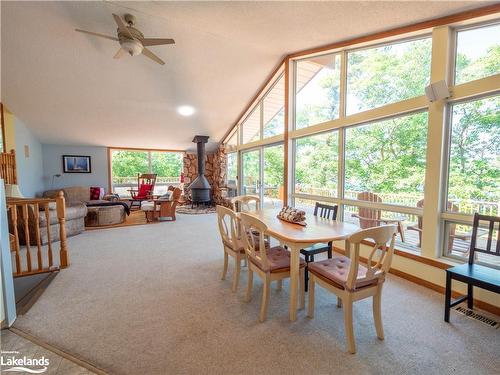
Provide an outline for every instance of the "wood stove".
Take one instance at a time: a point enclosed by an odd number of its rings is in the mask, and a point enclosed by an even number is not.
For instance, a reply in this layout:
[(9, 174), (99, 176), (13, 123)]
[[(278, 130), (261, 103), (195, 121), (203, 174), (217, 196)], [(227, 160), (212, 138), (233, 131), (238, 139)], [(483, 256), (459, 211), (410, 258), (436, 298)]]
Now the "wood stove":
[(198, 173), (198, 177), (193, 181), (189, 187), (189, 189), (191, 192), (191, 198), (192, 204), (209, 203), (211, 202), (211, 187), (205, 175), (205, 145), (208, 141), (209, 136), (200, 136), (198, 135), (193, 138), (193, 142), (197, 144), (197, 153)]

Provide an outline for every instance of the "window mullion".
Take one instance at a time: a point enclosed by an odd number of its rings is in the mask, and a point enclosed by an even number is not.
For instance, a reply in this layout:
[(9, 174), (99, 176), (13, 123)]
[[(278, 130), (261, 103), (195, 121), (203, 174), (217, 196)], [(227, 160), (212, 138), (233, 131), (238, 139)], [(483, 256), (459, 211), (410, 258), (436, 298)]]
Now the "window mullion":
[[(442, 165), (446, 108), (446, 102), (442, 99), (429, 104), (426, 164), (424, 199), (422, 241), (422, 255), (433, 258), (437, 257), (441, 254), (442, 243), (440, 214), (442, 205), (442, 186), (444, 182), (442, 176)], [(431, 84), (442, 80), (449, 81), (451, 29), (446, 26), (433, 29), (432, 38)]]

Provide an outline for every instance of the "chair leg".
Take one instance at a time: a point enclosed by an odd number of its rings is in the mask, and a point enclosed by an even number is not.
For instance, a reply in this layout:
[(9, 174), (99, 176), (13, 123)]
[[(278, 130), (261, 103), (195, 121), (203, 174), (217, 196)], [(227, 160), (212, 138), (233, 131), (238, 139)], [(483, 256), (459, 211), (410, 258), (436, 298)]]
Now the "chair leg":
[(266, 275), (264, 281), (262, 299), (260, 313), (259, 318), (260, 322), (264, 322), (266, 320), (267, 314), (267, 310), (269, 302), (270, 294), (270, 276)]
[(353, 303), (352, 298), (353, 297), (349, 296), (343, 300), (344, 308), (344, 312), (345, 330), (348, 350), (351, 354), (355, 354), (356, 351), (355, 344), (353, 325)]
[(311, 274), (310, 283), (309, 296), (308, 311), (307, 315), (310, 319), (314, 318), (314, 313), (315, 293), (315, 276)]
[(309, 276), (308, 268), (307, 263), (304, 270), (304, 288), (305, 292), (308, 292)]
[(301, 268), (299, 272), (300, 272), (299, 283), (299, 292), (300, 290), (299, 299), (299, 309), (304, 309), (305, 307), (305, 268)]
[(224, 263), (223, 270), (221, 278), (221, 280), (225, 280), (227, 274), (228, 266), (228, 254), (225, 250), (224, 252)]
[(445, 309), (444, 320), (445, 322), (449, 322), (450, 313), (451, 295), (451, 283), (452, 285), (451, 275), (448, 271), (446, 274), (446, 282), (445, 303)]
[(235, 268), (233, 276), (232, 291), (232, 292), (236, 292), (237, 291), (240, 275), (241, 264), (241, 260), (239, 257), (235, 257)]
[(381, 312), (381, 303), (382, 289), (382, 285), (380, 284), (377, 289), (376, 293), (373, 297), (373, 313), (376, 331), (377, 332), (377, 336), (380, 340), (384, 340), (384, 335), (382, 319)]
[(253, 272), (250, 268), (248, 271), (247, 284), (246, 301), (246, 302), (250, 302), (252, 296), (253, 282)]
[(467, 305), (469, 309), (473, 309), (473, 286), (472, 284), (468, 284), (467, 303)]

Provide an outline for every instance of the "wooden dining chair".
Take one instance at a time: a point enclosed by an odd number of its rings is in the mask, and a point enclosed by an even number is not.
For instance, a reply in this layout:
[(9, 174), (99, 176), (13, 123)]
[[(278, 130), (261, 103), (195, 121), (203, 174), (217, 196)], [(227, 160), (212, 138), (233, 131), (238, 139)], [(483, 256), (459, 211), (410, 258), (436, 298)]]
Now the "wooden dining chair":
[[(478, 287), (495, 293), (500, 294), (500, 271), (494, 268), (475, 264), (479, 252), (491, 257), (495, 256), (500, 257), (500, 217), (491, 216), (474, 213), (473, 228), (469, 252), (469, 259), (467, 263), (460, 265), (448, 268), (446, 272), (445, 311), (444, 318), (445, 322), (449, 322), (451, 308), (465, 301), (469, 309), (473, 309), (473, 288)], [(467, 284), (467, 294), (452, 302), (451, 300), (452, 288), (452, 280), (456, 280)], [(481, 223), (487, 230), (487, 236), (482, 242), (478, 241), (478, 234)]]
[(260, 199), (258, 196), (250, 195), (242, 195), (234, 197), (231, 200), (232, 205), (235, 212), (241, 212), (254, 210), (258, 210), (260, 207)]
[[(242, 195), (231, 198), (231, 202), (234, 212), (242, 212), (256, 210), (260, 209), (260, 199), (258, 196), (250, 195)], [(270, 237), (267, 235), (265, 235), (266, 243), (268, 247), (270, 242)], [(259, 236), (255, 233), (256, 237)]]
[(219, 231), (222, 241), (224, 252), (224, 265), (221, 279), (225, 280), (228, 268), (228, 259), (230, 255), (234, 260), (235, 269), (233, 274), (232, 291), (236, 293), (238, 286), (242, 260), (246, 260), (246, 255), (241, 241), (238, 237), (237, 224), (238, 219), (234, 211), (228, 208), (218, 205), (216, 207)]
[[(244, 248), (248, 259), (248, 279), (246, 300), (249, 302), (251, 300), (253, 284), (253, 274), (255, 273), (264, 281), (262, 299), (259, 317), (260, 323), (266, 320), (270, 294), (270, 285), (272, 281), (278, 281), (280, 288), (282, 280), (290, 277), (290, 252), (284, 248), (280, 246), (269, 248), (259, 245), (265, 243), (264, 235), (267, 230), (267, 225), (257, 218), (246, 213), (239, 213), (242, 229), (242, 236)], [(304, 280), (305, 261), (300, 259), (300, 304), (302, 308), (305, 303)], [(257, 242), (255, 233), (259, 233)]]
[[(308, 282), (309, 278), (308, 271), (308, 266), (307, 266), (310, 262), (314, 262), (314, 256), (321, 253), (328, 252), (328, 258), (332, 258), (332, 242), (327, 243), (321, 243), (315, 244), (311, 246), (300, 250), (301, 254), (303, 254), (306, 262), (305, 275), (305, 291), (308, 292)], [(314, 216), (318, 216), (325, 219), (336, 220), (338, 208), (337, 204), (333, 206), (316, 202), (314, 212)]]
[[(397, 225), (384, 225), (359, 231), (351, 235), (348, 239), (346, 253), (351, 256), (335, 256), (331, 259), (309, 263), (310, 283), (308, 313), (308, 317), (313, 318), (314, 314), (315, 292), (316, 283), (333, 293), (337, 296), (338, 300), (337, 306), (344, 306), (344, 319), (348, 351), (353, 354), (356, 352), (353, 325), (353, 302), (373, 296), (373, 313), (377, 335), (382, 341), (384, 337), (381, 313), (381, 298), (383, 282), (391, 264), (394, 250), (394, 244), (397, 231)], [(375, 243), (369, 254), (366, 267), (360, 264), (360, 246), (361, 242), (368, 239)], [(350, 244), (354, 244), (354, 253), (350, 253)], [(390, 246), (386, 245), (390, 240)]]

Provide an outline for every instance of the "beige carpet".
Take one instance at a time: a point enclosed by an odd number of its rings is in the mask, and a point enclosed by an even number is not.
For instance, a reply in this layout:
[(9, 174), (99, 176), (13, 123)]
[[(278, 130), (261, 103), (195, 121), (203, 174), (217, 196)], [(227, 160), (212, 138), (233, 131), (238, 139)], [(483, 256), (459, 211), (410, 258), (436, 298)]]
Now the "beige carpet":
[[(258, 323), (261, 282), (255, 279), (254, 300), (250, 303), (243, 303), (244, 287), (236, 295), (230, 292), (230, 280), (219, 281), (222, 262), (222, 252), (216, 229), (215, 215), (179, 215), (177, 222), (87, 232), (69, 240), (72, 267), (62, 271), (31, 310), (16, 321), (15, 326), (114, 374), (319, 374), (497, 374), (500, 367), (500, 331), (453, 312), (451, 325), (443, 322), (443, 299), (441, 295), (391, 275), (384, 290), (383, 307), (386, 341), (376, 339), (369, 300), (355, 304), (355, 331), (359, 353), (352, 355), (345, 353), (342, 310), (336, 308), (334, 297), (319, 289), (317, 294), (316, 317), (310, 321), (301, 310), (297, 322), (289, 323), (287, 310), (288, 302), (287, 283), (281, 292), (272, 290), (268, 322)], [(241, 281), (246, 283), (246, 270)]]

